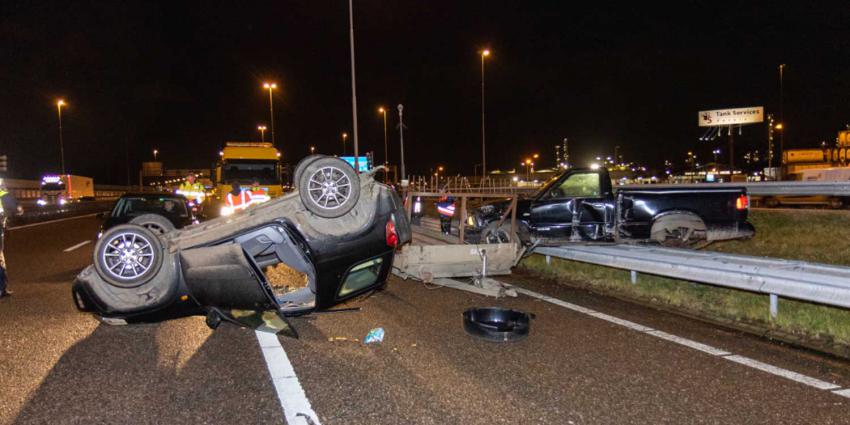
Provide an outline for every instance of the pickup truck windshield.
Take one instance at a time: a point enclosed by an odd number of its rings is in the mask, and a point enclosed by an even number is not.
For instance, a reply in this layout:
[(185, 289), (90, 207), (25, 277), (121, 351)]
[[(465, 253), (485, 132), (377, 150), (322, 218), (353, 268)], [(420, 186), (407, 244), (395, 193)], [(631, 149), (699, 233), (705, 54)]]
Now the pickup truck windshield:
[(589, 172), (587, 173), (577, 173), (569, 175), (566, 179), (547, 188), (548, 192), (544, 192), (541, 199), (578, 198), (592, 198), (600, 196), (600, 178), (598, 173)]

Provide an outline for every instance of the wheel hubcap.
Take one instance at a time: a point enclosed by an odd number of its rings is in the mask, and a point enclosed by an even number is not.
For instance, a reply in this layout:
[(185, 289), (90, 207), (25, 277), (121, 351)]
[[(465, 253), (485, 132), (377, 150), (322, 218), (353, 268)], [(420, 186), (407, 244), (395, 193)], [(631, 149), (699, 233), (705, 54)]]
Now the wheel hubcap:
[(337, 167), (329, 166), (320, 169), (311, 175), (308, 184), (309, 199), (318, 206), (324, 209), (332, 210), (340, 208), (348, 202), (351, 196), (351, 182), (347, 174)]
[(106, 271), (115, 278), (122, 280), (128, 280), (136, 278), (146, 273), (152, 266), (155, 254), (151, 242), (144, 236), (134, 233), (127, 233), (116, 234), (107, 244), (102, 255), (102, 262), (105, 266)]

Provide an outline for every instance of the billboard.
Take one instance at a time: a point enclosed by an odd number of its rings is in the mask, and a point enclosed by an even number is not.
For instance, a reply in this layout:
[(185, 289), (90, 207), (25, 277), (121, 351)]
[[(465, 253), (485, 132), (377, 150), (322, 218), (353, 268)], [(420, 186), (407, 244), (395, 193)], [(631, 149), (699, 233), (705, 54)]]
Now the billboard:
[[(367, 156), (359, 156), (358, 158), (359, 172), (366, 172), (370, 169), (370, 165)], [(355, 156), (343, 156), (339, 158), (347, 162), (354, 168), (355, 164)]]
[(701, 111), (698, 114), (698, 123), (699, 127), (704, 127), (723, 126), (749, 124), (760, 123), (764, 121), (764, 108), (760, 106), (756, 107), (751, 107), (715, 110)]

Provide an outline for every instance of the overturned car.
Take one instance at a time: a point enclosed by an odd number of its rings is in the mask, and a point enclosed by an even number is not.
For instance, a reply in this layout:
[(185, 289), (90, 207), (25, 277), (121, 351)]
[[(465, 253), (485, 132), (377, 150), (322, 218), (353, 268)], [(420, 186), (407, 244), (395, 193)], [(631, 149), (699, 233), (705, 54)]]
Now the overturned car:
[(94, 263), (83, 270), (73, 284), (72, 295), (78, 309), (98, 315), (105, 323), (118, 324), (152, 322), (193, 315), (206, 315), (208, 325), (214, 329), (222, 321), (258, 328), (292, 331), (285, 318), (324, 309), (379, 287), (387, 280), (396, 248), (410, 241), (411, 233), (400, 199), (390, 188), (375, 181), (370, 173), (358, 175), (349, 164), (337, 158), (315, 155), (300, 161), (294, 177), (299, 190), (242, 212), (162, 234), (155, 234), (145, 227), (129, 224), (116, 226), (103, 234), (94, 248)]

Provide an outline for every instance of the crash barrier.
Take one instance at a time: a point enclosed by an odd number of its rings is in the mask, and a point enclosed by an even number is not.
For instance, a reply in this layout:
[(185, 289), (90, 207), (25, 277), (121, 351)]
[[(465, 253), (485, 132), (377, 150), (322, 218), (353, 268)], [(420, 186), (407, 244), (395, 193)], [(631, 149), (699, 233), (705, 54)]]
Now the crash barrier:
[[(790, 195), (805, 196), (814, 196), (818, 195), (831, 196), (850, 196), (850, 181), (782, 181), (780, 182), (751, 182), (729, 183), (698, 183), (676, 184), (655, 184), (649, 185), (654, 190), (661, 188), (673, 188), (680, 189), (685, 188), (702, 189), (708, 187), (726, 187), (731, 188), (744, 187), (749, 195), (760, 196), (786, 196)], [(615, 189), (626, 189), (639, 190), (648, 186), (631, 184), (615, 186)]]
[(630, 245), (571, 245), (573, 246), (536, 248), (534, 252), (545, 256), (548, 264), (552, 257), (621, 269), (630, 270), (632, 284), (637, 284), (638, 272), (709, 284), (769, 295), (770, 299), (770, 315), (774, 320), (778, 314), (778, 298), (783, 297), (836, 307), (850, 308), (850, 267), (834, 266), (800, 261), (692, 250)]
[(454, 193), (467, 193), (471, 192), (482, 193), (515, 193), (532, 191), (540, 187), (543, 183), (537, 182), (514, 181), (511, 177), (495, 177), (484, 179), (477, 177), (453, 176), (410, 176), (408, 190), (423, 192), (426, 191), (444, 190)]
[[(745, 182), (723, 183), (681, 183), (677, 184), (661, 183), (615, 185), (615, 191), (620, 188), (634, 190), (650, 187), (653, 189), (668, 188), (680, 189), (684, 188), (701, 189), (708, 187), (746, 188), (750, 196), (833, 196), (850, 197), (850, 181), (779, 181), (777, 182)], [(411, 180), (411, 190), (424, 191), (437, 187), (455, 193), (478, 192), (492, 193), (527, 194), (534, 193), (543, 183), (523, 182), (514, 182), (510, 179), (501, 178), (487, 179), (483, 186), (465, 177), (452, 177), (440, 178), (438, 185), (437, 180), (420, 177)]]
[[(8, 190), (19, 200), (39, 199), (40, 193), (41, 182), (36, 180), (8, 179), (3, 179)], [(103, 185), (95, 184), (94, 190), (96, 199), (116, 199), (126, 192), (137, 190), (137, 186)]]
[[(509, 234), (510, 242), (518, 242), (515, 237), (517, 228), (516, 221), (516, 207), (518, 198), (516, 194), (504, 193), (486, 193), (470, 192), (466, 193), (454, 192), (445, 192), (443, 193), (431, 192), (409, 191), (406, 196), (405, 207), (408, 218), (415, 222), (417, 220), (412, 220), (417, 202), (417, 200), (436, 200), (445, 196), (455, 198), (456, 206), (455, 213), (455, 217), (458, 217), (458, 233), (459, 243), (465, 243), (465, 233), (468, 204), (469, 199), (483, 199), (487, 198), (506, 199), (510, 199), (510, 207), (504, 212), (495, 226), (496, 229), (500, 228), (504, 222), (510, 223), (510, 230)], [(424, 212), (425, 205), (419, 204), (420, 211), (415, 212), (421, 216)]]

